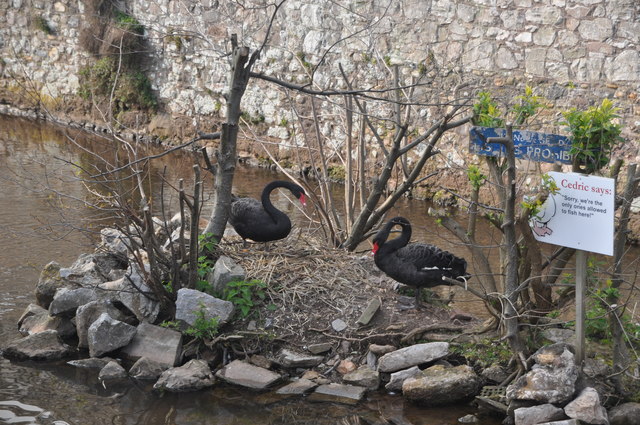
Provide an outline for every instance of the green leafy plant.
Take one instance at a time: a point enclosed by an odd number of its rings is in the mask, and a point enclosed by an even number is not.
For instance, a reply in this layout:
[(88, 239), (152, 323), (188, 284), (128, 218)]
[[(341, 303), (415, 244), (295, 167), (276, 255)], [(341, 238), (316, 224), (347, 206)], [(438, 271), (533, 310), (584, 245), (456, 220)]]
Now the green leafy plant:
[(176, 321), (170, 321), (166, 320), (162, 322), (158, 325), (164, 328), (170, 329), (179, 330), (179, 323)]
[(166, 291), (170, 293), (173, 293), (174, 291), (173, 285), (171, 281), (167, 281), (162, 283)]
[(423, 76), (426, 75), (427, 71), (427, 67), (425, 63), (423, 62), (419, 62), (417, 68), (419, 76)]
[(332, 165), (328, 167), (328, 170), (329, 178), (335, 181), (344, 181), (346, 177), (346, 171), (344, 166), (340, 165)]
[(264, 300), (266, 297), (265, 288), (268, 286), (263, 282), (255, 279), (247, 281), (234, 281), (229, 283), (224, 293), (224, 299), (233, 303), (240, 312), (242, 318), (244, 318), (248, 316), (253, 308), (259, 300)]
[(117, 25), (121, 28), (132, 32), (140, 35), (144, 35), (144, 26), (136, 19), (130, 15), (126, 13), (119, 10), (114, 11), (114, 19)]
[(298, 52), (296, 55), (297, 59), (298, 58), (305, 69), (310, 70), (312, 69), (312, 64), (306, 60), (306, 56), (304, 52)]
[(249, 113), (245, 111), (241, 113), (241, 118), (249, 123), (254, 124), (254, 125), (263, 123), (266, 119), (264, 115), (258, 113), (258, 114), (254, 116)]
[(171, 43), (176, 47), (176, 50), (180, 51), (182, 48), (184, 44), (183, 37), (176, 33), (175, 30), (171, 29), (169, 33), (166, 37), (166, 40)]
[(205, 306), (201, 302), (199, 310), (194, 311), (196, 318), (192, 326), (184, 331), (185, 334), (199, 340), (211, 340), (218, 334), (219, 322), (219, 317), (213, 317), (207, 318), (207, 312)]
[(474, 190), (478, 190), (483, 185), (487, 178), (487, 176), (483, 174), (478, 166), (474, 165), (470, 165), (467, 170), (467, 176)]
[(206, 256), (199, 256), (198, 261), (197, 276), (198, 278), (195, 285), (197, 290), (208, 293), (210, 294), (213, 290), (212, 286), (207, 279), (207, 275), (213, 268), (214, 264), (212, 260)]
[(612, 149), (624, 140), (621, 136), (622, 126), (615, 121), (619, 118), (617, 114), (618, 109), (610, 99), (604, 99), (600, 106), (588, 108), (585, 112), (575, 108), (563, 113), (564, 121), (560, 123), (566, 125), (571, 134), (572, 144), (570, 152), (574, 158), (574, 165), (580, 168), (580, 171), (588, 174), (596, 171), (608, 164)]
[(154, 110), (157, 106), (157, 102), (151, 88), (151, 82), (142, 72), (133, 70), (124, 70), (118, 76), (118, 68), (116, 60), (111, 57), (104, 57), (85, 67), (79, 71), (80, 83), (78, 93), (82, 98), (87, 100), (93, 97), (105, 98), (114, 94), (114, 114), (136, 108), (148, 110)]
[(213, 257), (214, 251), (217, 244), (217, 241), (211, 233), (203, 233), (198, 236), (198, 243), (200, 255), (198, 256), (197, 263), (197, 272), (196, 289), (210, 294), (214, 291), (211, 285), (207, 280), (207, 276), (214, 266), (215, 265)]
[(41, 31), (48, 35), (52, 35), (54, 32), (52, 28), (49, 24), (47, 20), (42, 16), (36, 16), (33, 21), (33, 25), (36, 29)]
[(198, 236), (198, 242), (201, 252), (206, 255), (211, 255), (213, 253), (218, 241), (214, 238), (212, 233), (208, 232), (209, 233), (203, 233)]
[(517, 102), (513, 107), (511, 112), (514, 116), (514, 121), (515, 125), (521, 125), (525, 123), (527, 119), (533, 116), (541, 109), (545, 107), (544, 99), (543, 97), (534, 95), (533, 88), (527, 85), (525, 88), (525, 93), (515, 97)]
[(502, 113), (497, 104), (492, 98), (491, 94), (485, 91), (478, 93), (477, 100), (473, 107), (474, 116), (472, 121), (474, 125), (489, 127), (504, 127), (504, 121), (501, 117)]
[[(529, 210), (529, 216), (534, 217), (538, 215), (541, 211), (542, 206), (546, 197), (542, 198), (539, 196), (535, 197), (525, 197), (521, 203), (521, 205), (524, 209)], [(543, 193), (550, 194), (556, 194), (559, 190), (559, 189), (554, 179), (549, 175), (545, 173), (541, 178), (541, 189)]]
[(511, 359), (512, 353), (507, 343), (503, 341), (484, 340), (480, 343), (472, 343), (452, 344), (451, 351), (463, 357), (472, 364), (476, 364), (485, 367), (495, 364), (507, 365)]
[(140, 71), (126, 71), (120, 76), (117, 87), (114, 94), (119, 106), (119, 110), (128, 110), (137, 108), (149, 110), (154, 110), (157, 106), (157, 102), (151, 88), (151, 83), (147, 76)]

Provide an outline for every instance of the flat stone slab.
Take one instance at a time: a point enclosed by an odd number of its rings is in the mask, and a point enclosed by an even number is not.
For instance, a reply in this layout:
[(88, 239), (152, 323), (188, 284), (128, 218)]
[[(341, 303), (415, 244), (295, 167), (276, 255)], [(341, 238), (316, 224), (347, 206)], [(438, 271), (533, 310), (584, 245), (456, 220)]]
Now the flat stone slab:
[(289, 368), (308, 368), (316, 366), (321, 363), (325, 358), (321, 356), (310, 355), (296, 352), (286, 349), (282, 349), (278, 355), (276, 360), (281, 366)]
[(67, 364), (75, 367), (87, 369), (100, 369), (104, 368), (107, 364), (113, 360), (113, 359), (109, 357), (95, 358), (91, 358), (83, 359), (68, 361)]
[(357, 386), (333, 383), (322, 385), (316, 388), (316, 390), (307, 398), (311, 401), (321, 401), (336, 402), (346, 404), (357, 404), (364, 396), (367, 390), (366, 388)]
[(367, 306), (357, 321), (357, 324), (364, 326), (370, 322), (381, 306), (381, 301), (380, 297), (376, 297), (371, 299)]
[(384, 387), (389, 391), (402, 391), (402, 385), (404, 381), (417, 375), (421, 370), (416, 366), (406, 369), (390, 374), (390, 381)]
[(183, 392), (196, 391), (213, 386), (215, 383), (215, 379), (206, 361), (198, 359), (193, 359), (182, 366), (169, 369), (162, 373), (160, 377), (153, 387), (156, 390), (164, 390), (172, 392)]
[(71, 348), (62, 342), (57, 332), (53, 330), (48, 330), (39, 333), (30, 335), (24, 338), (10, 342), (7, 346), (3, 348), (3, 355), (9, 359), (24, 360), (58, 360), (71, 354)]
[(265, 389), (279, 381), (283, 377), (275, 372), (238, 360), (235, 360), (216, 372), (217, 377), (229, 383), (245, 387), (256, 389)]
[(180, 363), (182, 348), (182, 342), (183, 338), (182, 333), (175, 330), (169, 329), (143, 322), (137, 328), (136, 334), (130, 343), (121, 350), (122, 354), (133, 360), (138, 360), (143, 357), (153, 361), (163, 366), (172, 367)]
[(276, 392), (276, 394), (283, 395), (301, 395), (305, 394), (309, 392), (319, 385), (310, 380), (303, 378), (301, 378), (286, 385), (280, 388)]
[(378, 367), (378, 371), (383, 372), (394, 372), (438, 360), (445, 357), (449, 354), (449, 343), (445, 342), (433, 342), (429, 343), (417, 344), (391, 352), (382, 356), (379, 360)]
[(315, 355), (325, 353), (329, 351), (333, 348), (333, 344), (329, 342), (325, 343), (312, 344), (307, 347), (308, 351)]
[(379, 388), (380, 383), (380, 379), (379, 372), (365, 365), (360, 367), (356, 370), (348, 373), (343, 376), (343, 381), (347, 384), (351, 384), (357, 386), (364, 387), (368, 389), (373, 391)]

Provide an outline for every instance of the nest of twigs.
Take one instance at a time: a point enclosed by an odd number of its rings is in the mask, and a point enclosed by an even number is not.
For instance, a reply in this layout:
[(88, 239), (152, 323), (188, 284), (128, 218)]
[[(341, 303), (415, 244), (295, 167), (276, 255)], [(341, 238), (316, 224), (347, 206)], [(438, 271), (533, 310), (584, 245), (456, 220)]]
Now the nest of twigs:
[[(400, 345), (414, 342), (423, 336), (424, 332), (447, 331), (459, 332), (463, 327), (452, 324), (449, 309), (442, 300), (436, 300), (419, 310), (409, 307), (414, 298), (402, 295), (398, 283), (387, 277), (377, 269), (369, 253), (350, 253), (340, 249), (328, 249), (320, 242), (308, 238), (290, 238), (272, 244), (249, 244), (245, 248), (239, 239), (226, 242), (219, 246), (221, 253), (230, 257), (245, 269), (247, 280), (256, 279), (266, 283), (265, 299), (254, 307), (249, 316), (232, 324), (233, 332), (256, 337), (251, 352), (275, 351), (284, 345), (304, 351), (309, 345), (330, 342), (336, 350), (364, 353), (371, 343)], [(382, 305), (369, 323), (357, 323), (368, 305), (377, 298)], [(348, 326), (340, 331), (333, 326), (334, 321), (342, 321)]]

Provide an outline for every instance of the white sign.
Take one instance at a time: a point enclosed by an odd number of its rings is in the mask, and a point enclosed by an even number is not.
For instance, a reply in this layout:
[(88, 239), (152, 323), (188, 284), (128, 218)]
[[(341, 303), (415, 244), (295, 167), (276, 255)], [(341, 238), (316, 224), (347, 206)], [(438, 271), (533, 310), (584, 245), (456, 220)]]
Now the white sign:
[(613, 255), (614, 225), (615, 179), (572, 173), (549, 172), (548, 174), (555, 182), (559, 190), (556, 194), (549, 195), (538, 214), (530, 220), (530, 225), (537, 240), (543, 242), (606, 255)]

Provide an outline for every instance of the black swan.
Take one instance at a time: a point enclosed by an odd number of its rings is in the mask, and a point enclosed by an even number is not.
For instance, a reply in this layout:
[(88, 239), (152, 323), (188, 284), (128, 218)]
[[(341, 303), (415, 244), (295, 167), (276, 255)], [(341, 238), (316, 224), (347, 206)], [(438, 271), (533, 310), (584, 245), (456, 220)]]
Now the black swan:
[[(451, 284), (442, 280), (442, 276), (466, 282), (466, 270), (467, 262), (463, 259), (432, 245), (420, 243), (408, 244), (411, 237), (411, 226), (408, 220), (402, 217), (395, 217), (390, 220), (376, 235), (373, 241), (373, 248), (374, 260), (378, 268), (390, 277), (401, 283), (415, 287), (415, 296), (416, 308), (421, 307), (421, 288)], [(402, 227), (402, 232), (400, 236), (388, 241), (389, 233), (396, 224)]]
[(231, 203), (229, 219), (230, 223), (243, 240), (250, 239), (256, 242), (267, 242), (285, 238), (291, 232), (291, 222), (287, 215), (273, 206), (270, 200), (270, 195), (273, 190), (279, 187), (285, 188), (291, 191), (295, 197), (299, 199), (303, 206), (306, 205), (305, 191), (301, 186), (287, 181), (273, 181), (266, 185), (262, 192), (261, 201), (251, 198), (239, 198), (234, 196)]

